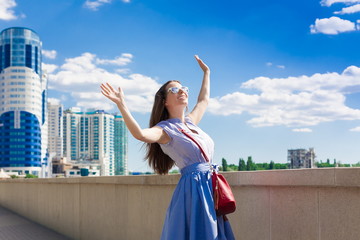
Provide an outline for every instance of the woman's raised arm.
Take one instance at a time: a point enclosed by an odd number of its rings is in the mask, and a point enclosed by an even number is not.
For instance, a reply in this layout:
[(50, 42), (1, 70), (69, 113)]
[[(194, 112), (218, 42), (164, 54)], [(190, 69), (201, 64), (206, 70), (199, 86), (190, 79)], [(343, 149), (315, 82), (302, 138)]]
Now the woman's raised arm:
[(203, 71), (203, 77), (202, 84), (198, 98), (197, 103), (194, 108), (188, 116), (192, 119), (193, 123), (198, 124), (201, 120), (207, 108), (210, 96), (210, 70), (208, 66), (196, 55), (195, 56), (195, 57), (200, 67)]
[(124, 93), (120, 87), (116, 90), (108, 83), (104, 84), (101, 84), (101, 93), (106, 97), (115, 103), (120, 111), (127, 127), (132, 135), (137, 139), (144, 142), (149, 143), (164, 143), (169, 142), (170, 138), (161, 127), (155, 127), (143, 129), (139, 126), (137, 122), (133, 117), (131, 113), (128, 109), (125, 103), (124, 97)]

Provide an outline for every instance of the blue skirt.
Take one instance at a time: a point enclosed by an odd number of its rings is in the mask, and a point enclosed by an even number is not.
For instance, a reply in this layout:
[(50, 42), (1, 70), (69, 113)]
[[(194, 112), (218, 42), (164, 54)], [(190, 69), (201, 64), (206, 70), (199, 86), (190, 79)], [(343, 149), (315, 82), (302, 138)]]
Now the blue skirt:
[(235, 240), (229, 221), (225, 220), (223, 216), (217, 216), (215, 211), (212, 190), (210, 167), (208, 163), (196, 163), (182, 169), (181, 172), (182, 176), (175, 190), (169, 207), (166, 214), (164, 225), (162, 232), (161, 240)]

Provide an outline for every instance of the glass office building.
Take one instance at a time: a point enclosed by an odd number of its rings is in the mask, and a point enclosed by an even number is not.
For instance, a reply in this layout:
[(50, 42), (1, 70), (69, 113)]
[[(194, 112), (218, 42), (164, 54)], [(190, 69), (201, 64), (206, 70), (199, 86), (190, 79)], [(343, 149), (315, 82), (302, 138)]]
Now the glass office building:
[(14, 27), (3, 30), (0, 34), (0, 167), (6, 171), (13, 172), (20, 174), (33, 174), (46, 178), (48, 171), (47, 144), (47, 120), (46, 116), (47, 82), (46, 77), (42, 75), (41, 62), (41, 50), (42, 44), (38, 35), (33, 30), (26, 28)]
[(127, 175), (128, 173), (127, 162), (128, 140), (127, 134), (127, 130), (123, 117), (119, 115), (115, 115), (114, 122), (114, 139), (115, 169), (115, 175)]
[(127, 174), (127, 129), (121, 116), (115, 116), (102, 110), (98, 110), (83, 112), (76, 108), (72, 108), (65, 111), (63, 117), (63, 156), (66, 157), (67, 161), (74, 165), (89, 166), (96, 167), (100, 172), (100, 176), (123, 175)]

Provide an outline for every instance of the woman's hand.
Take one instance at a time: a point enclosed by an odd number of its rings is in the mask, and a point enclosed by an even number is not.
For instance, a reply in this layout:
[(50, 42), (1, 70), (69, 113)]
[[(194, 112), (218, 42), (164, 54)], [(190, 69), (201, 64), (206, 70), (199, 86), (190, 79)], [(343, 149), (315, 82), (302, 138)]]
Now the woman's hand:
[(203, 71), (204, 73), (209, 72), (210, 72), (210, 68), (197, 56), (199, 55), (195, 55), (195, 57), (200, 67)]
[(196, 55), (195, 56), (195, 57), (200, 67), (203, 71), (203, 77), (202, 84), (198, 98), (197, 104), (196, 104), (194, 108), (188, 116), (192, 119), (193, 123), (198, 124), (201, 120), (205, 112), (209, 102), (210, 94), (210, 70), (208, 66)]
[(106, 97), (112, 101), (116, 104), (118, 105), (120, 104), (124, 104), (124, 95), (122, 89), (119, 87), (117, 91), (108, 83), (107, 82), (105, 86), (105, 84), (101, 84), (101, 93)]

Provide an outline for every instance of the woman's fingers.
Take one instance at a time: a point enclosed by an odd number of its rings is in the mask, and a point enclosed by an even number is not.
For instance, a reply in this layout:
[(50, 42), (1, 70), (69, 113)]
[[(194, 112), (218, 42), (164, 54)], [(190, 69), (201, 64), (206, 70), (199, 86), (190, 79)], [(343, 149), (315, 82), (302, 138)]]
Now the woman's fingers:
[(108, 94), (107, 94), (103, 91), (100, 92), (106, 97), (108, 97)]
[(195, 55), (195, 57), (200, 66), (203, 66), (204, 64), (202, 60), (197, 56), (199, 55)]
[(109, 89), (113, 92), (115, 92), (115, 91), (112, 86), (108, 83), (106, 83)]
[(199, 65), (203, 71), (209, 71), (209, 67), (200, 59), (198, 55), (195, 55), (195, 57)]
[(108, 95), (109, 95), (110, 91), (109, 90), (106, 86), (102, 84), (100, 87), (101, 87), (102, 91), (101, 91), (105, 96)]
[(195, 55), (196, 60), (197, 60), (200, 65), (205, 65), (204, 62), (200, 59), (198, 55)]

